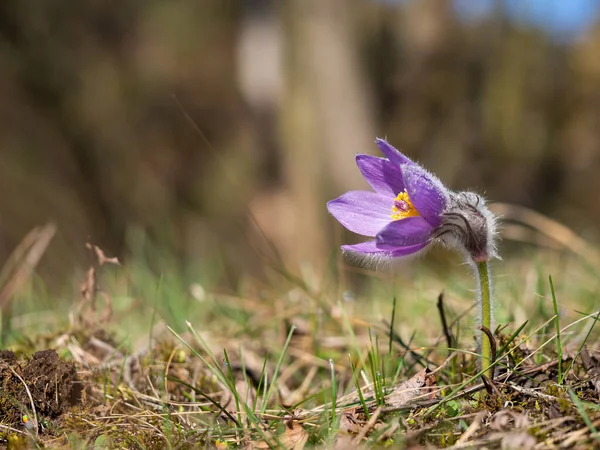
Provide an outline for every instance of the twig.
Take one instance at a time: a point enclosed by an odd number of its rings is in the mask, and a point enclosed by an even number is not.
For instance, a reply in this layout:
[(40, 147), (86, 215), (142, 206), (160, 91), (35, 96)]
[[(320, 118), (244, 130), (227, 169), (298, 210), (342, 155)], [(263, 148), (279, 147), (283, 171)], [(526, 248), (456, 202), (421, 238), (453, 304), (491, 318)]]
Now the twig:
[(487, 390), (489, 394), (495, 393), (498, 397), (504, 400), (504, 396), (498, 389), (493, 381), (489, 379), (484, 375), (481, 376), (481, 377), (486, 389)]
[[(491, 359), (488, 365), (492, 366), (496, 359), (497, 348), (495, 339), (492, 332), (488, 328), (484, 326), (480, 326), (479, 328), (488, 338), (490, 343), (491, 349), (491, 356), (490, 354)], [(493, 382), (495, 369), (493, 367), (489, 374), (491, 382)]]
[(26, 433), (22, 431), (3, 424), (0, 424), (0, 430), (4, 430), (9, 432), (24, 435), (26, 435)]
[(455, 346), (454, 343), (454, 339), (450, 329), (449, 329), (447, 324), (443, 302), (444, 296), (443, 292), (441, 292), (438, 297), (437, 306), (442, 324), (442, 328), (447, 342), (448, 350), (449, 354), (451, 354), (452, 350)]
[(516, 391), (536, 398), (545, 400), (553, 403), (558, 401), (559, 399), (556, 397), (536, 391), (533, 389), (527, 388), (520, 386), (513, 382), (507, 382), (506, 385)]

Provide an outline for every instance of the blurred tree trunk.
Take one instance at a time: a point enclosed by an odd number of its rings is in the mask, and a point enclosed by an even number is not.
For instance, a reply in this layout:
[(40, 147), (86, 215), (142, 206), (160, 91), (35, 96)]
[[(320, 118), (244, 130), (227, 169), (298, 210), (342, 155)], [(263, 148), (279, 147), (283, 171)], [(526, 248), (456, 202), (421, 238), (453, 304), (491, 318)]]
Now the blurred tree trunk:
[(368, 95), (350, 31), (352, 12), (357, 3), (348, 2), (311, 0), (296, 0), (286, 3), (284, 14), (286, 26), (286, 86), (282, 108), (283, 121), (282, 138), (284, 151), (283, 160), (286, 187), (289, 197), (288, 205), (293, 211), (291, 242), (286, 250), (285, 259), (299, 263), (307, 262), (314, 263), (317, 275), (329, 250), (326, 244), (325, 221), (326, 208), (323, 193), (330, 184), (334, 187), (328, 191), (336, 195), (346, 190), (361, 188), (365, 186), (354, 162), (354, 154), (372, 149), (374, 138), (371, 109), (368, 103)]

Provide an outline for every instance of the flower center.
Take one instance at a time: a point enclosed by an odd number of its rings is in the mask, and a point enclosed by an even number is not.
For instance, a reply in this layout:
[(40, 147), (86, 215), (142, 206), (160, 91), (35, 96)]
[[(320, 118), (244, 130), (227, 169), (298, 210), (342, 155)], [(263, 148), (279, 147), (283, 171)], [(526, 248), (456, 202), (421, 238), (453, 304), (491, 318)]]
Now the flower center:
[(392, 214), (391, 216), (393, 220), (399, 220), (404, 219), (408, 217), (419, 216), (420, 214), (413, 205), (406, 190), (400, 192), (394, 200), (392, 208)]

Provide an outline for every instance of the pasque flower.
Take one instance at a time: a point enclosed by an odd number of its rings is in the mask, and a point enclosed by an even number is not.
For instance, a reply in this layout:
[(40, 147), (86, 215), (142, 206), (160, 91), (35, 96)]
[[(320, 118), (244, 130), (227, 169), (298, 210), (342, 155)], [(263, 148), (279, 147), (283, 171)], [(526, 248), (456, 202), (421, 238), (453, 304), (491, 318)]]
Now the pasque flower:
[[(446, 188), (439, 179), (401, 153), (382, 139), (377, 138), (376, 142), (386, 159), (367, 155), (357, 155), (356, 161), (360, 170), (373, 191), (351, 191), (328, 203), (329, 212), (348, 230), (374, 239), (358, 244), (341, 246), (344, 251), (376, 258), (399, 258), (418, 253), (437, 242), (461, 252), (474, 269), (478, 285), (481, 326), (491, 330), (493, 323), (493, 310), (491, 302), (491, 283), (488, 260), (496, 256), (494, 241), (495, 233), (495, 216), (490, 212), (481, 196), (471, 192), (454, 192)], [(480, 335), (482, 373), (492, 377), (491, 342)]]
[(377, 139), (376, 143), (387, 158), (381, 158), (361, 154), (356, 157), (357, 165), (373, 191), (351, 191), (328, 203), (329, 212), (348, 230), (374, 239), (363, 243), (341, 246), (344, 251), (371, 255), (375, 257), (402, 257), (420, 252), (436, 241), (457, 249), (476, 262), (487, 260), (495, 255), (494, 240), (495, 220), (482, 197), (470, 192), (453, 192), (447, 189), (439, 179), (405, 156), (382, 139)]

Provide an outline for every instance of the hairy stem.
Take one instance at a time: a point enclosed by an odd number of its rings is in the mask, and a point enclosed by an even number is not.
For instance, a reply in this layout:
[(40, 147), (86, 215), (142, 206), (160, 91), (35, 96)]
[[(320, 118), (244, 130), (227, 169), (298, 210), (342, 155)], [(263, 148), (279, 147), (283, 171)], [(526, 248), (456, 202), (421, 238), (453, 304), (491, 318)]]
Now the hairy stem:
[[(481, 322), (481, 326), (485, 327), (493, 332), (492, 328), (493, 314), (491, 299), (491, 293), (489, 265), (487, 261), (476, 262), (478, 278), (478, 289), (480, 306)], [(481, 369), (487, 377), (491, 379), (491, 366), (493, 362), (491, 358), (491, 348), (492, 344), (489, 337), (483, 333), (480, 333), (481, 357)]]

